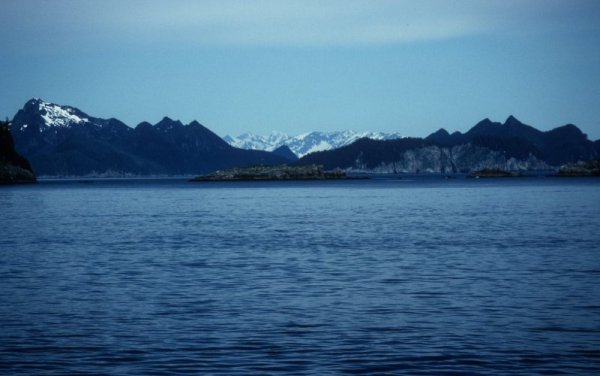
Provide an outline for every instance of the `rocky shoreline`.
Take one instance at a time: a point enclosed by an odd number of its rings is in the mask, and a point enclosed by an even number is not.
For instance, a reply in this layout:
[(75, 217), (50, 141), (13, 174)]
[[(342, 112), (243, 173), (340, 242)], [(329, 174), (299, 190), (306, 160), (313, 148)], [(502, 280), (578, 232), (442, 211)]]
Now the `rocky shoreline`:
[(0, 163), (0, 184), (21, 184), (36, 183), (37, 179), (32, 172), (21, 167), (10, 164), (6, 164)]
[(590, 160), (588, 161), (580, 161), (576, 163), (569, 164), (561, 166), (556, 176), (563, 177), (573, 177), (600, 176), (600, 160)]
[(293, 166), (291, 165), (277, 165), (273, 166), (265, 165), (255, 165), (242, 168), (235, 168), (224, 170), (220, 170), (210, 174), (196, 177), (190, 181), (196, 182), (242, 181), (279, 181), (302, 180), (329, 180), (352, 179), (354, 177), (348, 177), (345, 172), (339, 169), (331, 171), (325, 171), (321, 165), (312, 164), (308, 165)]

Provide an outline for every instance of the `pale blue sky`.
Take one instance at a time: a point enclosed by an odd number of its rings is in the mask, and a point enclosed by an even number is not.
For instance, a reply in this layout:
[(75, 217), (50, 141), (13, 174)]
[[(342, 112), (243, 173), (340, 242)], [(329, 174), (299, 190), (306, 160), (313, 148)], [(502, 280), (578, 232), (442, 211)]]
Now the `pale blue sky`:
[(154, 123), (166, 115), (187, 122), (196, 119), (221, 136), (249, 132), (265, 134), (275, 130), (296, 134), (313, 130), (372, 130), (398, 132), (408, 136), (425, 136), (441, 127), (464, 131), (485, 117), (502, 122), (510, 114), (537, 128), (548, 129), (573, 122), (593, 139), (600, 139), (600, 1), (557, 0), (447, 1), (351, 1), (195, 1), (57, 0), (51, 1), (1, 0), (0, 5), (0, 117), (12, 117), (28, 98), (39, 97), (51, 102), (73, 105), (94, 116), (119, 118), (131, 126), (145, 120)]

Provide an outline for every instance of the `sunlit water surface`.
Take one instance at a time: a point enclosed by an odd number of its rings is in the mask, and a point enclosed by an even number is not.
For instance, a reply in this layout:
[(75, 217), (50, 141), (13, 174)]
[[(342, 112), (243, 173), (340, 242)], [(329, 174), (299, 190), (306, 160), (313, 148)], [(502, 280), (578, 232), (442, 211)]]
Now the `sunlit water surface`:
[(382, 179), (344, 182), (195, 184), (180, 180), (101, 181), (86, 185), (76, 182), (44, 182), (34, 186), (0, 187), (0, 374), (96, 374), (166, 375), (171, 374), (403, 374), (426, 375), (463, 374), (592, 374), (600, 371), (600, 179), (574, 179), (526, 178), (502, 180)]

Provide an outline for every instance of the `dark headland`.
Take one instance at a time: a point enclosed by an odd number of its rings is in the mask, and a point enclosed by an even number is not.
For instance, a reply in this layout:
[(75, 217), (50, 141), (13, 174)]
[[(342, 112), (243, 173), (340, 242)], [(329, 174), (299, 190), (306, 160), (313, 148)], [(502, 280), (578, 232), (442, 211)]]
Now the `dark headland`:
[(235, 168), (224, 170), (220, 170), (207, 175), (195, 177), (190, 181), (197, 182), (234, 181), (264, 181), (317, 180), (329, 180), (352, 179), (356, 178), (347, 176), (346, 173), (339, 169), (329, 171), (325, 171), (321, 165), (314, 164), (295, 166), (283, 164), (284, 165), (254, 165), (242, 168)]
[(36, 178), (31, 168), (29, 161), (16, 152), (10, 130), (10, 122), (0, 122), (0, 184), (13, 184), (34, 183), (36, 182)]

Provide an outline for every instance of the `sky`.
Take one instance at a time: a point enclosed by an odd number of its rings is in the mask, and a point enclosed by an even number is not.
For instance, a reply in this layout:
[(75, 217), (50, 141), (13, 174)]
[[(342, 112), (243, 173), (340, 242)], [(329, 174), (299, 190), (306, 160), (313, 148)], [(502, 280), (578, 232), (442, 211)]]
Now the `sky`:
[(592, 139), (600, 139), (600, 1), (592, 0), (419, 0), (236, 1), (136, 0), (1, 0), (0, 11), (0, 117), (11, 119), (30, 97), (76, 107), (94, 117), (116, 117), (132, 127), (145, 120), (156, 124), (164, 115), (188, 123), (195, 119), (221, 136), (245, 133), (268, 134), (274, 130), (294, 135), (315, 130), (328, 131), (343, 130), (397, 132), (407, 136), (424, 137), (440, 128), (465, 131), (484, 118), (502, 122), (511, 114), (527, 124), (545, 131), (572, 122)]

